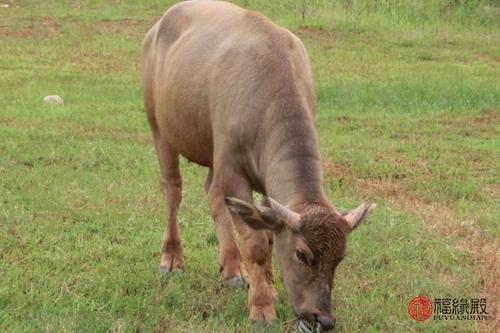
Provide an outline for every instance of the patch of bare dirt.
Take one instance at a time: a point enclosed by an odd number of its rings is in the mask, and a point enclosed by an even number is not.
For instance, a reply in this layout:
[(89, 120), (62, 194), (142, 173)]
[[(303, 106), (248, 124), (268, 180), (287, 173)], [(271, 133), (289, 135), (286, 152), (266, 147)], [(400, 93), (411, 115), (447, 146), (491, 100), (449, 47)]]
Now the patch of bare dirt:
[(56, 36), (59, 32), (61, 24), (54, 18), (47, 17), (40, 20), (34, 21), (28, 26), (22, 27), (0, 26), (0, 37), (5, 37), (17, 39), (18, 38), (44, 38)]
[(93, 26), (93, 30), (101, 34), (127, 34), (142, 35), (146, 33), (150, 27), (149, 23), (125, 18), (126, 19), (112, 21), (106, 20), (96, 22)]
[(29, 28), (25, 28), (20, 30), (14, 30), (11, 28), (6, 26), (2, 26), (1, 28), (0, 26), (0, 37), (15, 38), (27, 38), (32, 37), (36, 34), (35, 33), (34, 29)]
[(440, 119), (439, 122), (444, 125), (452, 125), (456, 127), (460, 127), (459, 125), (466, 127), (474, 126), (482, 130), (489, 130), (487, 129), (495, 130), (495, 124), (500, 124), (500, 114), (499, 109), (491, 108), (483, 108), (479, 113), (463, 114), (458, 117), (452, 119), (450, 118)]
[(6, 25), (0, 27), (0, 37), (21, 38), (45, 38), (55, 36), (59, 34), (62, 26), (67, 25), (78, 26), (80, 30), (85, 30), (93, 33), (102, 34), (111, 34), (142, 35), (150, 28), (151, 24), (147, 22), (129, 19), (127, 18), (120, 20), (106, 20), (88, 23), (89, 22), (82, 22), (74, 18), (70, 17), (56, 19), (52, 17), (36, 18), (28, 25), (21, 27), (17, 27)]
[(492, 184), (494, 185), (489, 185), (485, 188), (485, 192), (489, 194), (492, 197), (499, 201), (500, 201), (500, 184)]
[(330, 161), (323, 161), (323, 168), (325, 175), (335, 177), (344, 177), (351, 178), (359, 184), (358, 188), (364, 196), (375, 199), (382, 198), (392, 207), (408, 212), (423, 219), (430, 230), (437, 233), (446, 238), (453, 240), (457, 247), (467, 253), (473, 260), (481, 279), (482, 289), (480, 297), (488, 298), (488, 308), (490, 320), (478, 322), (479, 332), (500, 332), (500, 307), (498, 303), (500, 299), (500, 240), (491, 238), (483, 234), (473, 220), (461, 220), (450, 207), (439, 203), (431, 202), (419, 197), (414, 193), (401, 187), (395, 180), (373, 179), (358, 179), (351, 174), (347, 168), (337, 165)]
[(330, 41), (330, 42), (334, 40), (334, 36), (332, 32), (330, 31), (320, 30), (305, 26), (301, 26), (294, 32), (300, 37), (306, 37), (317, 40), (324, 41)]
[(47, 17), (43, 19), (42, 24), (42, 25), (45, 29), (50, 35), (55, 35), (59, 33), (59, 28), (60, 30), (61, 25), (56, 19), (48, 17)]

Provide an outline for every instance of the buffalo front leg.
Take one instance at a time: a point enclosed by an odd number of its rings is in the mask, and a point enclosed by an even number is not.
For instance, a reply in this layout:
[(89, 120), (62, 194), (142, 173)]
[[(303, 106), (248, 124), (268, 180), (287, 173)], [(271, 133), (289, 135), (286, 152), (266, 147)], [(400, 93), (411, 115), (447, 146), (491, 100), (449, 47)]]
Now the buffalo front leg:
[(273, 321), (276, 317), (274, 302), (276, 292), (272, 283), (271, 250), (272, 242), (265, 231), (258, 231), (249, 227), (242, 221), (240, 217), (233, 215), (241, 241), (241, 249), (243, 257), (247, 267), (249, 284), (248, 295), (249, 319), (268, 322)]
[[(271, 231), (266, 231), (266, 235), (268, 240), (268, 247), (266, 257), (266, 276), (270, 285), (271, 291), (274, 301), (278, 302), (279, 297), (274, 284), (273, 272), (272, 259), (273, 255), (272, 255), (274, 243), (274, 235)], [(262, 205), (270, 207), (267, 196), (263, 196)]]
[(211, 168), (206, 181), (205, 188), (208, 193), (208, 200), (211, 213), (216, 227), (216, 231), (219, 245), (219, 262), (223, 276), (225, 286), (246, 286), (246, 271), (240, 259), (240, 254), (234, 236), (231, 217), (225, 206), (224, 195), (221, 187), (216, 184), (212, 181), (213, 173)]
[(272, 232), (266, 232), (266, 234), (268, 242), (268, 247), (266, 255), (266, 261), (265, 265), (266, 269), (266, 277), (268, 281), (273, 299), (276, 303), (279, 299), (279, 297), (274, 284), (273, 272), (272, 261), (272, 254), (274, 242), (274, 236)]
[(160, 136), (155, 135), (155, 145), (159, 159), (161, 179), (161, 189), (164, 195), (166, 204), (166, 221), (161, 251), (160, 266), (160, 274), (164, 276), (168, 275), (175, 269), (182, 269), (184, 265), (181, 240), (179, 234), (177, 222), (177, 216), (178, 208), (182, 199), (182, 181), (179, 166), (179, 154), (171, 148), (165, 140), (162, 140)]
[[(276, 313), (274, 303), (275, 290), (272, 281), (272, 249), (273, 237), (266, 231), (253, 229), (245, 222), (239, 214), (231, 213), (232, 217), (240, 237), (241, 252), (248, 271), (248, 284), (249, 282), (248, 295), (249, 319), (259, 321), (269, 322), (276, 319)], [(237, 181), (233, 180), (225, 193), (229, 196), (234, 196), (249, 203), (253, 202), (252, 197), (251, 190), (246, 182), (241, 180)]]

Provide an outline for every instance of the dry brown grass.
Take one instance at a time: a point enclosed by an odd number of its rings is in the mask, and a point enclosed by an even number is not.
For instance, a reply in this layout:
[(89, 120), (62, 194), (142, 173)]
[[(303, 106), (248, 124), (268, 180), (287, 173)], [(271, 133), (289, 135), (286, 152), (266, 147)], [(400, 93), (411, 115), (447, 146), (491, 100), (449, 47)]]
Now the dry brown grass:
[[(339, 166), (330, 161), (323, 161), (323, 167), (326, 176), (347, 178), (353, 180), (354, 184), (357, 184), (356, 189), (364, 197), (375, 200), (383, 199), (388, 205), (396, 209), (404, 211), (423, 219), (429, 229), (452, 241), (456, 247), (468, 254), (473, 260), (480, 278), (482, 289), (480, 296), (488, 299), (490, 321), (478, 321), (479, 332), (500, 332), (500, 308), (498, 304), (500, 297), (500, 249), (500, 240), (490, 237), (481, 232), (473, 217), (466, 220), (458, 218), (453, 208), (438, 202), (430, 202), (413, 191), (403, 188), (398, 182), (392, 179), (363, 179), (357, 178), (344, 167)], [(498, 185), (494, 188), (498, 192)], [(445, 279), (451, 279), (447, 275)]]

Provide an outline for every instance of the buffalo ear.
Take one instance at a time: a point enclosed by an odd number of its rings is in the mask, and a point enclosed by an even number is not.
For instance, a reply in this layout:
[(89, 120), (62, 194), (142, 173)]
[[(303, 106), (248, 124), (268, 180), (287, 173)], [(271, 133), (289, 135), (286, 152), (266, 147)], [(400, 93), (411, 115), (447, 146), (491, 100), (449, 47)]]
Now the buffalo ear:
[(233, 197), (225, 197), (225, 202), (231, 214), (238, 216), (251, 228), (257, 230), (265, 230), (280, 231), (284, 224), (277, 216), (273, 209), (263, 206), (255, 206), (255, 205)]
[(342, 213), (342, 215), (346, 221), (348, 226), (348, 232), (350, 232), (356, 228), (359, 224), (369, 216), (376, 206), (376, 204), (368, 204), (364, 203), (357, 207), (347, 212)]

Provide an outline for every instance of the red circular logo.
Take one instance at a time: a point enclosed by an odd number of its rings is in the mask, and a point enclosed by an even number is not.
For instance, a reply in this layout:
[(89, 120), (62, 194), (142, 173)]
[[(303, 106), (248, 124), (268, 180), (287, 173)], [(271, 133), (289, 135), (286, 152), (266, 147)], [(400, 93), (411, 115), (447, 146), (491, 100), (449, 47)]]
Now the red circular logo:
[(431, 315), (433, 306), (431, 300), (424, 296), (417, 296), (411, 300), (408, 306), (408, 313), (414, 320), (419, 321), (424, 321), (428, 319)]

